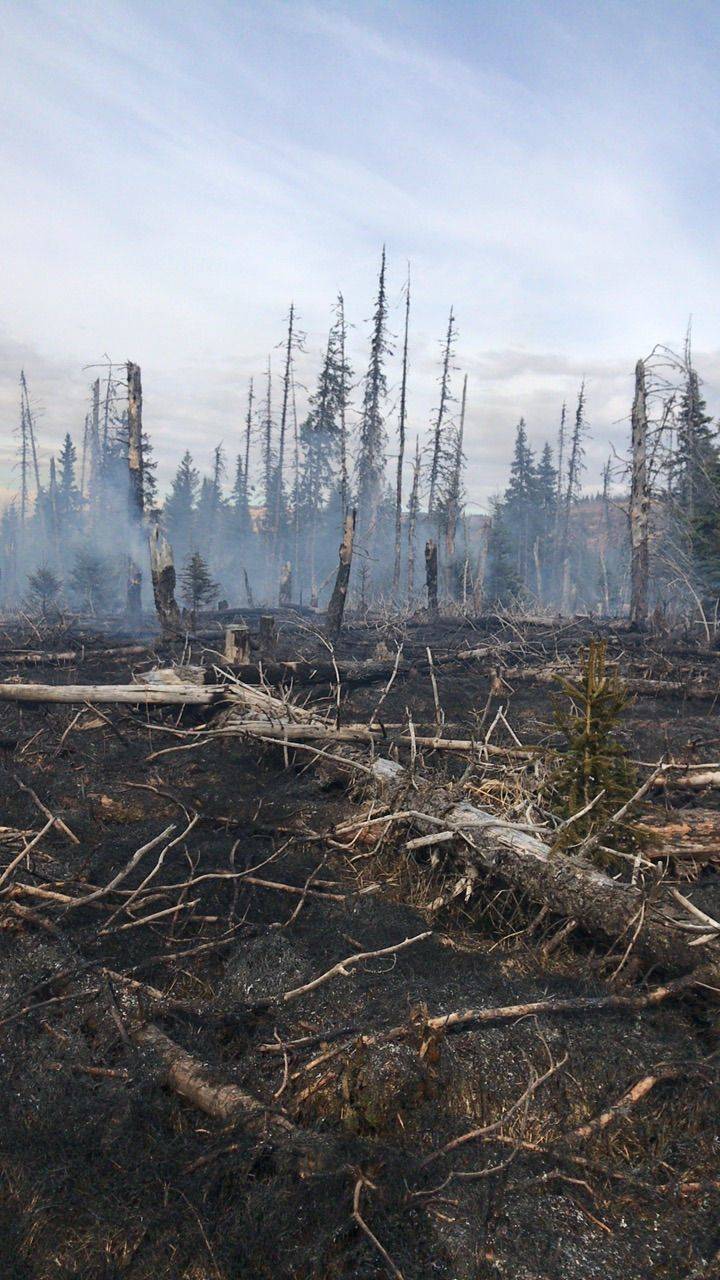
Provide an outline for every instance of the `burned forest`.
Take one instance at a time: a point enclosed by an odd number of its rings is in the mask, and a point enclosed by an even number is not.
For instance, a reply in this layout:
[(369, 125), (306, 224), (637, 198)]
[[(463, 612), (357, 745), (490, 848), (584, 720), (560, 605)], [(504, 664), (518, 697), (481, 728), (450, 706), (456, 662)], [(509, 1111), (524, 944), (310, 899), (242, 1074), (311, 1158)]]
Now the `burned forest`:
[(626, 451), (610, 453), (597, 493), (586, 483), (594, 385), (582, 382), (538, 450), (523, 419), (508, 431), (508, 478), (486, 515), (469, 510), (466, 456), (475, 388), (451, 307), (436, 353), (434, 409), (420, 429), (413, 403), (413, 308), (409, 273), (397, 303), (383, 249), (370, 320), (351, 346), (344, 297), (336, 300), (314, 385), (302, 386), (297, 364), (307, 342), (292, 304), (280, 340), (234, 413), (234, 444), (217, 443), (207, 476), (186, 451), (162, 493), (152, 453), (153, 386), (135, 361), (93, 368), (85, 421), (48, 461), (29, 367), (21, 374), (16, 485), (0, 522), (0, 1008), (2, 1088), (0, 1273), (18, 1280), (236, 1280), (427, 1280), (646, 1280), (712, 1280), (720, 1274), (720, 762), (720, 444), (688, 339), (679, 352), (662, 345), (627, 365)]

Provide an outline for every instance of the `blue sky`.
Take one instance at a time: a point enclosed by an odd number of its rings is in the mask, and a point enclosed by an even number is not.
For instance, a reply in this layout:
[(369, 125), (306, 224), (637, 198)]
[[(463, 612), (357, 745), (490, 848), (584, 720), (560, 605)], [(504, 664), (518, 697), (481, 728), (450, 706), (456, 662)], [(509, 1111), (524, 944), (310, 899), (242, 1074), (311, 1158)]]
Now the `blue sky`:
[[(622, 448), (634, 361), (659, 341), (679, 345), (691, 313), (696, 356), (712, 409), (720, 392), (720, 308), (717, 79), (720, 9), (714, 3), (641, 3), (423, 3), (174, 3), (5, 0), (0, 55), (0, 220), (4, 265), (0, 305), (0, 482), (10, 487), (19, 367), (24, 364), (37, 407), (44, 457), (67, 429), (81, 435), (91, 366), (107, 353), (143, 365), (146, 414), (165, 482), (185, 446), (204, 466), (218, 440), (232, 453), (239, 435), (247, 377), (261, 374), (269, 351), (282, 339), (283, 317), (293, 299), (308, 337), (298, 379), (311, 388), (336, 292), (345, 293), (356, 370), (362, 370), (380, 246), (387, 242), (393, 329), (401, 330), (400, 292), (409, 259), (414, 277), (409, 433), (426, 434), (434, 400), (438, 346), (452, 302), (460, 330), (456, 363), (469, 374), (467, 492), (480, 507), (503, 481), (516, 421), (524, 413), (535, 445), (555, 433), (562, 397), (572, 398), (584, 373), (594, 440), (588, 455), (593, 480), (611, 445)], [(391, 366), (391, 409), (399, 371)]]

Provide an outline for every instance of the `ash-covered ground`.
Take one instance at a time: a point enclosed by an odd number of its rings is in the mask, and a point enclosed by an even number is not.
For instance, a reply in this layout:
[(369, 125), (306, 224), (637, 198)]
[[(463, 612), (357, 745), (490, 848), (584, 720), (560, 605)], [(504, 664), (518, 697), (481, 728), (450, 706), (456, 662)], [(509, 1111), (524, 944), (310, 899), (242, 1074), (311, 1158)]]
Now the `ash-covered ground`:
[[(349, 829), (373, 800), (361, 773), (352, 788), (314, 767), (314, 756), (232, 737), (177, 737), (213, 718), (212, 709), (0, 703), (0, 1020), (1, 1120), (0, 1275), (22, 1280), (48, 1278), (347, 1280), (401, 1275), (406, 1280), (646, 1280), (708, 1280), (720, 1274), (720, 1137), (716, 993), (695, 991), (654, 1008), (522, 1016), (449, 1034), (427, 1032), (427, 1017), (451, 1012), (646, 990), (664, 978), (608, 947), (486, 877), (470, 898), (432, 912), (441, 871), (431, 849), (408, 853), (403, 825)], [(387, 673), (341, 682), (340, 722), (368, 721), (385, 689), (399, 638), (407, 656), (381, 707), (388, 737), (410, 717), (418, 735), (435, 733), (439, 708), (424, 651), (430, 645), (445, 736), (463, 738), (487, 729), (501, 705), (513, 733), (498, 725), (496, 743), (553, 743), (551, 687), (512, 675), (576, 652), (592, 631), (590, 623), (545, 628), (459, 620), (404, 628), (351, 625), (335, 653), (337, 662), (388, 662)], [(4, 634), (3, 677), (57, 684), (117, 684), (178, 657), (148, 638), (146, 653), (104, 653), (138, 640), (65, 631), (36, 636), (15, 627)], [(667, 751), (703, 762), (717, 754), (720, 720), (713, 700), (672, 693), (637, 697), (623, 718), (622, 735), (633, 755), (651, 763)], [(608, 629), (609, 650), (627, 674), (667, 681), (718, 683), (720, 660), (680, 638), (652, 640)], [(463, 755), (424, 750), (417, 770), (440, 772), (455, 791), (523, 822), (525, 765), (469, 768)], [(195, 1062), (206, 1098), (217, 1084), (262, 1105), (219, 1118), (185, 1096), (143, 1029), (150, 1026)], [(712, 835), (699, 852), (668, 860), (669, 874), (710, 914), (720, 903)], [(711, 833), (717, 793), (711, 790), (652, 796), (641, 815), (646, 823), (703, 821)], [(307, 625), (281, 620), (278, 657), (329, 658)], [(370, 958), (295, 996), (344, 958), (391, 947), (430, 930), (432, 936), (391, 954)], [(295, 699), (325, 710), (337, 704), (332, 679), (296, 687)], [(220, 625), (184, 659), (210, 664), (221, 641)], [(628, 1091), (650, 1076), (658, 1080), (646, 1094), (615, 1111)], [(480, 646), (496, 653), (481, 659), (452, 656)], [(12, 656), (23, 649), (40, 654), (31, 664)], [(107, 887), (150, 844), (114, 888)]]

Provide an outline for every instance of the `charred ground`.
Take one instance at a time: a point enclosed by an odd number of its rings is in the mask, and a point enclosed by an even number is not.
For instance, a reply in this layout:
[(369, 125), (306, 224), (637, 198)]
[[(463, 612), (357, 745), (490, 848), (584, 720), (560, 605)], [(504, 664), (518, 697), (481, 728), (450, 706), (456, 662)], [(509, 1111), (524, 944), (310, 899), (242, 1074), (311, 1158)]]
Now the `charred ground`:
[[(526, 1016), (446, 1034), (428, 1032), (428, 1015), (647, 990), (664, 977), (639, 964), (623, 938), (613, 951), (487, 875), (471, 896), (433, 913), (444, 871), (432, 847), (408, 853), (403, 825), (337, 829), (367, 814), (371, 788), (360, 770), (352, 786), (313, 767), (314, 756), (232, 737), (175, 738), (172, 731), (213, 721), (213, 709), (1, 705), (3, 827), (1, 874), (53, 816), (68, 828), (51, 827), (1, 885), (0, 969), (2, 1052), (2, 1274), (18, 1278), (273, 1277), (332, 1280), (350, 1277), (571, 1280), (717, 1276), (719, 1250), (717, 1012), (712, 993), (695, 990), (655, 1008)], [(589, 641), (592, 626), (491, 621), (351, 625), (334, 652), (341, 673), (340, 722), (367, 722), (388, 683), (398, 640), (406, 645), (396, 678), (381, 703), (388, 744), (410, 715), (417, 735), (435, 734), (438, 711), (425, 648), (431, 649), (445, 737), (485, 736), (500, 705), (521, 744), (554, 743), (548, 670)], [(720, 687), (718, 659), (682, 636), (649, 638), (605, 627), (609, 653), (630, 681), (644, 682), (620, 729), (634, 757), (706, 761), (716, 755), (720, 726), (712, 690)], [(118, 683), (177, 658), (148, 638), (81, 635), (76, 629), (51, 635), (7, 630), (4, 676), (60, 684)], [(711, 915), (718, 915), (716, 793), (710, 788), (653, 791), (641, 813), (672, 882)], [(440, 773), (453, 791), (527, 823), (529, 761), (470, 763), (467, 754), (419, 749), (418, 771)], [(148, 1025), (197, 1063), (203, 1088), (235, 1086), (262, 1106), (221, 1120), (180, 1096)], [(305, 621), (280, 618), (278, 656), (328, 664), (328, 653)], [(429, 930), (433, 935), (394, 953), (357, 963), (308, 992), (284, 999), (347, 957), (392, 947)], [(334, 680), (298, 683), (293, 697), (327, 709), (336, 704)], [(117, 886), (83, 905), (78, 900), (110, 884), (134, 853), (173, 827)], [(222, 643), (220, 625), (181, 657), (210, 665)], [(630, 1089), (650, 1077), (657, 1083), (613, 1112)], [(149, 891), (131, 898), (169, 844)], [(492, 741), (513, 747), (512, 736), (499, 722)], [(455, 1139), (480, 1128), (486, 1131), (444, 1152)]]

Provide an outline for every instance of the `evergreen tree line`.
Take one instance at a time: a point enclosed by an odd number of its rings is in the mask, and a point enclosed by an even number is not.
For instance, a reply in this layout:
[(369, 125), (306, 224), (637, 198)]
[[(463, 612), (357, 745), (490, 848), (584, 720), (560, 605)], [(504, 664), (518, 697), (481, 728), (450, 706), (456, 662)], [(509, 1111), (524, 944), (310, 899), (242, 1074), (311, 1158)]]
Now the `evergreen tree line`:
[[(584, 383), (573, 408), (562, 406), (556, 440), (535, 453), (523, 418), (517, 425), (508, 482), (486, 521), (466, 515), (464, 486), (467, 377), (460, 381), (456, 362), (457, 322), (451, 307), (439, 354), (436, 404), (425, 432), (416, 431), (409, 492), (405, 480), (412, 392), (410, 277), (403, 290), (404, 327), (399, 343), (389, 330), (386, 256), (383, 249), (370, 328), (366, 371), (358, 376), (348, 357), (348, 326), (342, 294), (336, 300), (316, 381), (299, 415), (295, 363), (305, 344), (294, 305), (290, 306), (279, 358), (269, 358), (260, 389), (252, 378), (234, 451), (216, 445), (208, 474), (202, 475), (189, 450), (181, 458), (164, 503), (159, 501), (150, 439), (142, 436), (142, 491), (145, 523), (159, 520), (173, 549), (182, 597), (191, 612), (224, 601), (232, 605), (286, 602), (324, 606), (330, 593), (345, 515), (355, 507), (358, 521), (350, 602), (359, 608), (384, 603), (403, 608), (424, 602), (423, 548), (428, 537), (439, 545), (441, 596), (470, 610), (511, 604), (622, 613), (628, 602), (628, 531), (623, 468), (608, 460), (601, 495), (583, 496), (587, 423)], [(128, 401), (121, 369), (111, 365), (95, 383), (79, 449), (68, 432), (43, 482), (37, 462), (36, 425), (23, 373), (19, 435), (19, 493), (0, 521), (0, 587), (5, 608), (30, 601), (45, 613), (60, 598), (93, 613), (123, 609), (128, 561), (145, 566), (144, 580), (149, 591), (145, 534), (128, 505)], [(667, 392), (653, 446), (656, 604), (683, 596), (706, 604), (720, 595), (720, 450), (717, 427), (708, 413), (687, 342), (678, 386)]]
[[(621, 459), (607, 459), (601, 491), (593, 496), (582, 493), (587, 433), (585, 385), (580, 387), (574, 417), (563, 403), (555, 446), (546, 440), (538, 457), (530, 445), (524, 419), (517, 424), (508, 484), (493, 505), (484, 582), (484, 602), (528, 607), (535, 603), (553, 606), (563, 613), (579, 610), (622, 616), (629, 604), (629, 549), (627, 467)], [(654, 605), (660, 614), (677, 615), (698, 605), (709, 615), (716, 616), (720, 589), (720, 425), (709, 415), (688, 343), (682, 359), (672, 357), (674, 381), (663, 378), (658, 411), (651, 435), (651, 592)]]

